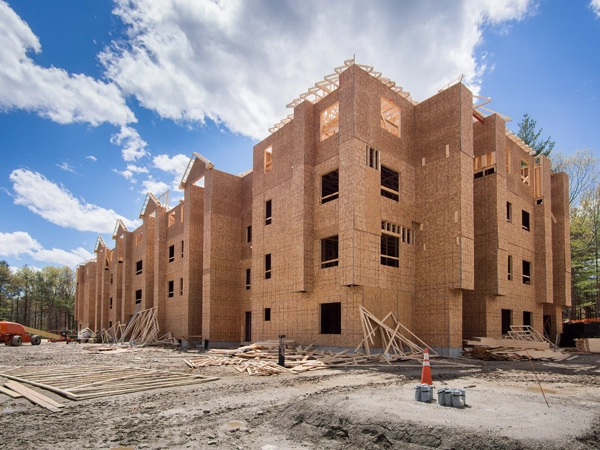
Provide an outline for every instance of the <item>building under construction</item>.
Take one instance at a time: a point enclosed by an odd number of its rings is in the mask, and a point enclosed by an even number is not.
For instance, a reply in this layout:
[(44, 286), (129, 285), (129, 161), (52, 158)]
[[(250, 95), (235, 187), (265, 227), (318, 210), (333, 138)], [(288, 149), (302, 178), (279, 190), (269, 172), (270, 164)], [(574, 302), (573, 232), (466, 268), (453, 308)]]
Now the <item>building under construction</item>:
[(209, 160), (194, 153), (181, 181), (184, 199), (173, 209), (149, 193), (141, 210), (142, 226), (131, 231), (118, 221), (112, 250), (99, 238), (95, 249), (96, 259), (77, 268), (76, 316), (80, 328), (100, 329), (127, 322), (136, 309), (156, 308), (161, 333), (171, 331), (177, 338), (193, 336), (221, 345), (275, 338), (283, 334), (299, 343), (328, 347), (356, 347), (363, 337), (360, 304), (379, 318), (390, 313), (429, 345), (446, 354), (459, 354), (463, 339), (479, 336), (499, 337), (513, 325), (530, 325), (554, 337), (565, 306), (570, 306), (570, 268), (568, 178), (564, 173), (551, 173), (548, 157), (532, 155), (531, 149), (506, 129), (504, 116), (488, 111), (460, 80), (420, 103), (411, 99), (410, 95), (370, 67), (348, 62), (288, 105), (294, 112), (271, 130), (272, 134), (253, 148), (253, 169), (238, 176), (217, 170)]

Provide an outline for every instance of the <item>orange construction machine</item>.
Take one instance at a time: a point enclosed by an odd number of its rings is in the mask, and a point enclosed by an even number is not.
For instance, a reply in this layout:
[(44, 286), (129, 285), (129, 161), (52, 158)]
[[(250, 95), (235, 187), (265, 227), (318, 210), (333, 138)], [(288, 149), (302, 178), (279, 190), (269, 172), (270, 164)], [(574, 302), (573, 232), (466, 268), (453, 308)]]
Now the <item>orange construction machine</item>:
[(11, 322), (0, 321), (0, 343), (3, 342), (7, 345), (19, 346), (24, 342), (31, 342), (32, 345), (38, 345), (41, 343), (41, 339), (40, 335), (31, 333), (38, 330), (31, 329), (20, 324)]

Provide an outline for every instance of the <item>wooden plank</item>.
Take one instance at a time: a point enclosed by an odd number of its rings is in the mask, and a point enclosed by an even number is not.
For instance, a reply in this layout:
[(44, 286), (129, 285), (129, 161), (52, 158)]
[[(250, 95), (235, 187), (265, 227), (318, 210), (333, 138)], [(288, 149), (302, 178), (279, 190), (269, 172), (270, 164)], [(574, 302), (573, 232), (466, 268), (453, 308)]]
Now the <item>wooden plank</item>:
[(14, 391), (1, 386), (0, 387), (0, 392), (4, 394), (13, 398), (20, 398), (24, 396)]
[(21, 384), (15, 381), (10, 381), (6, 383), (5, 382), (5, 386), (12, 390), (17, 392), (32, 402), (38, 405), (50, 410), (54, 412), (58, 412), (60, 407), (64, 407), (64, 405), (60, 404), (49, 398), (37, 392), (32, 390)]

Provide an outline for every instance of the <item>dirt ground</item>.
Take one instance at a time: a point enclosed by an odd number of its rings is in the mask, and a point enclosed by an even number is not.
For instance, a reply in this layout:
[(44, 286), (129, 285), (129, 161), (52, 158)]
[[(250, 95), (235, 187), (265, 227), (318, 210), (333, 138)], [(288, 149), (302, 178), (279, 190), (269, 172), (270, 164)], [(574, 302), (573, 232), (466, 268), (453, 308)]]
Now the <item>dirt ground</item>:
[(421, 365), (410, 362), (321, 370), (296, 375), (252, 376), (240, 373), (230, 366), (190, 369), (182, 360), (194, 356), (199, 350), (147, 348), (118, 353), (96, 353), (85, 349), (87, 344), (44, 343), (40, 346), (0, 347), (0, 374), (3, 366), (53, 366), (62, 365), (93, 368), (113, 366), (139, 367), (216, 376), (220, 379), (208, 383), (77, 401), (69, 400), (49, 391), (33, 388), (66, 405), (60, 412), (47, 411), (23, 398), (13, 399), (0, 393), (0, 449), (113, 449), (121, 446), (136, 449), (191, 449), (201, 448), (238, 449), (385, 449), (396, 448), (419, 449), (600, 449), (600, 355), (579, 355), (575, 359), (558, 363), (534, 362), (549, 405), (545, 402), (528, 361), (493, 362), (463, 359), (432, 359), (431, 366), (435, 387), (466, 388), (467, 408), (459, 409), (414, 401), (414, 386), (420, 381)]

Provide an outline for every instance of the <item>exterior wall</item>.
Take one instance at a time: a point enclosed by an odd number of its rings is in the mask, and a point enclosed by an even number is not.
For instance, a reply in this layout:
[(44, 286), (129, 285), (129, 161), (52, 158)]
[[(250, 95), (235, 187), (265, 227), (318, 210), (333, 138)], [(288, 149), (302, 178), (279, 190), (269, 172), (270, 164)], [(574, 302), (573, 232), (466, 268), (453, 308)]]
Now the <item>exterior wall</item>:
[[(131, 232), (119, 227), (114, 250), (99, 249), (96, 261), (78, 269), (77, 316), (99, 328), (128, 320), (136, 309), (135, 290), (144, 291), (140, 308), (157, 307), (161, 332), (172, 331), (177, 337), (200, 336), (217, 345), (277, 338), (281, 333), (301, 344), (334, 347), (355, 347), (362, 339), (359, 304), (381, 318), (390, 312), (428, 344), (450, 355), (460, 352), (464, 338), (502, 334), (502, 310), (512, 310), (511, 324), (523, 324), (523, 312), (530, 312), (534, 328), (555, 333), (561, 307), (570, 304), (570, 285), (568, 180), (565, 174), (551, 174), (547, 157), (534, 158), (507, 136), (505, 123), (497, 114), (484, 118), (473, 111), (473, 95), (462, 83), (450, 87), (416, 105), (353, 64), (340, 74), (338, 88), (316, 103), (305, 101), (295, 106), (293, 119), (253, 148), (253, 171), (237, 177), (214, 169), (211, 163), (195, 154), (183, 179), (184, 201), (169, 211), (152, 196), (145, 209), (142, 226)], [(399, 268), (381, 263), (382, 225), (388, 223), (411, 230), (413, 239), (399, 243)], [(381, 195), (381, 170), (370, 166), (367, 157), (370, 147), (378, 152), (381, 164), (399, 174), (399, 202)], [(341, 303), (341, 333), (322, 333), (322, 304)], [(398, 137), (381, 127), (381, 99), (400, 107), (401, 117)], [(320, 113), (339, 102), (339, 132), (321, 141)], [(338, 235), (338, 266), (321, 268), (321, 240)], [(336, 200), (321, 203), (321, 178), (336, 169), (339, 175), (339, 194)], [(474, 178), (473, 159), (495, 151), (494, 172)], [(523, 283), (522, 260), (531, 262), (531, 284)], [(521, 160), (530, 166), (530, 185), (521, 182)], [(522, 229), (521, 211), (530, 213), (530, 230)], [(272, 169), (265, 171), (265, 149), (272, 149)], [(265, 204), (272, 201), (271, 223), (266, 223)], [(270, 277), (266, 276), (265, 255), (271, 255)], [(143, 260), (143, 274), (135, 275), (135, 263)], [(512, 220), (507, 220), (507, 202), (512, 203)], [(508, 276), (508, 255), (512, 257), (511, 280)], [(169, 247), (175, 248), (173, 261), (169, 261)], [(173, 297), (169, 297), (169, 281), (173, 281)], [(246, 271), (250, 269), (250, 284), (246, 287)], [(136, 246), (136, 236), (142, 233), (142, 243)], [(113, 309), (105, 307), (113, 298)]]

